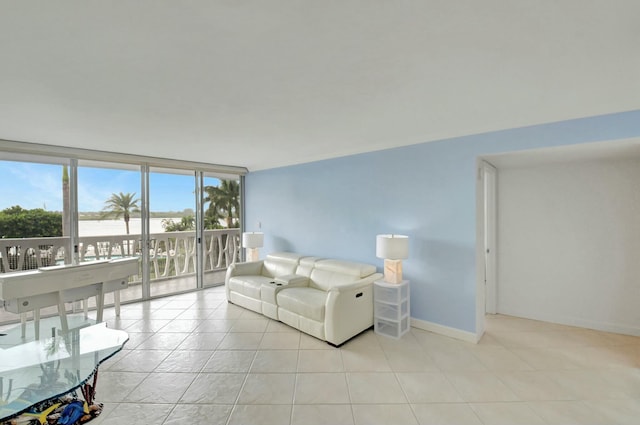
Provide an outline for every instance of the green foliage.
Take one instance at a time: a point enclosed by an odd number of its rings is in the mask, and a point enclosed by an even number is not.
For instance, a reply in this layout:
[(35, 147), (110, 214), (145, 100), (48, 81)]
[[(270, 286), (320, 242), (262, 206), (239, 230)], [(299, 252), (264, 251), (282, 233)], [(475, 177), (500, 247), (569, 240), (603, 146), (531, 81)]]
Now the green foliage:
[(222, 180), (219, 186), (205, 186), (203, 190), (207, 193), (203, 201), (210, 204), (205, 214), (205, 228), (210, 229), (218, 229), (224, 227), (220, 224), (220, 220), (224, 220), (229, 228), (235, 228), (239, 227), (240, 193), (240, 189), (238, 181), (234, 180)]
[(182, 217), (180, 222), (175, 222), (171, 219), (162, 219), (162, 225), (166, 232), (183, 231), (190, 231), (195, 230), (195, 220), (193, 216), (186, 216)]
[(14, 206), (0, 211), (0, 237), (7, 238), (24, 238), (51, 237), (62, 236), (62, 214), (58, 212), (50, 212), (43, 209), (36, 209), (26, 210), (19, 206)]

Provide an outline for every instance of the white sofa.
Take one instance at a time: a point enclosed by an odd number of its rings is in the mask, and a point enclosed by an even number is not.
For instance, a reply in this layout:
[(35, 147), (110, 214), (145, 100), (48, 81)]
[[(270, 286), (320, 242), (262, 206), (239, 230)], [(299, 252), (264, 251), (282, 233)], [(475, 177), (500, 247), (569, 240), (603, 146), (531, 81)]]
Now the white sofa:
[(228, 268), (225, 281), (228, 301), (287, 324), (299, 330), (337, 346), (363, 331), (373, 326), (373, 282), (382, 277), (373, 265), (307, 256), (284, 252), (270, 254), (264, 260), (244, 263), (234, 263)]

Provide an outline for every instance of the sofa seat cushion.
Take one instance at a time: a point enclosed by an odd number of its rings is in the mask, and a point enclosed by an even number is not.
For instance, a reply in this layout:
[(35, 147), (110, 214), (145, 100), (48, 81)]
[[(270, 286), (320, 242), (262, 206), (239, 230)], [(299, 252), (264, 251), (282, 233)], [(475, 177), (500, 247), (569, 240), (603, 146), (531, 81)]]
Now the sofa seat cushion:
[(307, 287), (298, 287), (296, 288), (289, 288), (283, 289), (278, 293), (277, 297), (278, 307), (307, 318), (317, 321), (324, 321), (327, 292)]
[(230, 290), (255, 299), (260, 300), (261, 298), (261, 290), (262, 284), (268, 284), (274, 278), (257, 275), (245, 275), (243, 276), (238, 276), (230, 278), (228, 283)]

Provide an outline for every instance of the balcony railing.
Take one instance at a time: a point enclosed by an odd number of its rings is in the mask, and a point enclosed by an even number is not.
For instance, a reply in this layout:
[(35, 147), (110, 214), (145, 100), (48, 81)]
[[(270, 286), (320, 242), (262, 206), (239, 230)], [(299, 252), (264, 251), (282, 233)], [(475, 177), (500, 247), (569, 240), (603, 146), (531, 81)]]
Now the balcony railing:
[[(0, 239), (0, 273), (5, 273), (55, 265), (71, 263), (70, 237), (48, 237), (50, 238)], [(151, 281), (196, 274), (196, 236), (194, 230), (185, 232), (175, 232), (155, 233), (150, 235), (149, 257)], [(110, 236), (89, 236), (79, 238), (79, 247), (78, 258), (80, 262), (142, 255), (142, 240), (136, 235), (112, 235)], [(204, 230), (204, 253), (203, 257), (204, 271), (217, 271), (225, 269), (240, 258), (240, 234), (239, 229)], [(132, 279), (131, 283), (140, 282), (140, 275)]]

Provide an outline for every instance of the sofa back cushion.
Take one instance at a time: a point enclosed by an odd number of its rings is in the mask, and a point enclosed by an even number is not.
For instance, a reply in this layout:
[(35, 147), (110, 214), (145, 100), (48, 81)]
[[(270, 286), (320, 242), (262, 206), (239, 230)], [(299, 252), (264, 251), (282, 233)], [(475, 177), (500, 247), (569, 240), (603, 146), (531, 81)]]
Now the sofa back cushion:
[(263, 263), (262, 273), (264, 276), (271, 277), (294, 274), (298, 265), (299, 260), (302, 256), (297, 254), (286, 252), (280, 252), (278, 253), (274, 253), (267, 255)]
[(321, 257), (314, 257), (308, 256), (310, 257), (305, 257), (301, 258), (297, 267), (295, 274), (301, 276), (310, 277), (311, 273), (315, 266), (318, 261), (322, 259)]
[(310, 287), (326, 291), (336, 286), (345, 285), (361, 279), (376, 273), (376, 267), (372, 265), (367, 264), (343, 261), (339, 260), (328, 259), (326, 260), (320, 260), (316, 262), (310, 276)]

